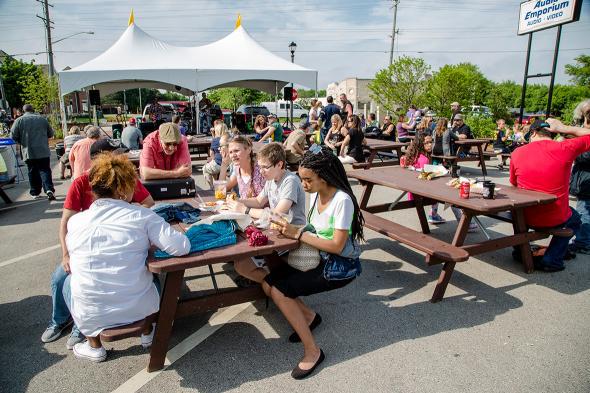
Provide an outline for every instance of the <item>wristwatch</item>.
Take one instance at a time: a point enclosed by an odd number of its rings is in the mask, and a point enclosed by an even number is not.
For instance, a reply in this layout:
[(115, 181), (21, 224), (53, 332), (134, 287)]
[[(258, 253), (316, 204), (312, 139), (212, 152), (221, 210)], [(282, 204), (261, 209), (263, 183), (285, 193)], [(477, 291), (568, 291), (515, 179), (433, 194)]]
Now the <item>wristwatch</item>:
[(245, 214), (249, 214), (249, 213), (251, 209), (250, 207), (246, 207)]
[(299, 229), (299, 232), (297, 236), (297, 240), (299, 240), (300, 241), (302, 236), (304, 232), (305, 227), (303, 227)]

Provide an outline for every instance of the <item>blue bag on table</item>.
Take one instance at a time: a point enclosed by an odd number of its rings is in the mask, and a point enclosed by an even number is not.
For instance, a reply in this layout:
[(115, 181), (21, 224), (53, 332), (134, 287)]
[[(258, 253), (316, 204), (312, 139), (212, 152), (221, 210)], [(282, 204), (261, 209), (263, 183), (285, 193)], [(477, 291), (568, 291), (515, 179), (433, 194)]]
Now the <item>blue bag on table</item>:
[(167, 222), (176, 221), (182, 222), (186, 224), (192, 224), (200, 220), (200, 210), (185, 202), (181, 202), (177, 203), (159, 203), (152, 207), (152, 210)]
[[(238, 227), (235, 221), (231, 220), (223, 220), (219, 221), (216, 221), (211, 224), (204, 224), (192, 226), (185, 233), (189, 239), (191, 246), (190, 253), (230, 245), (237, 243), (237, 238), (236, 231)], [(171, 257), (171, 255), (158, 249), (153, 255), (157, 258), (166, 258)]]

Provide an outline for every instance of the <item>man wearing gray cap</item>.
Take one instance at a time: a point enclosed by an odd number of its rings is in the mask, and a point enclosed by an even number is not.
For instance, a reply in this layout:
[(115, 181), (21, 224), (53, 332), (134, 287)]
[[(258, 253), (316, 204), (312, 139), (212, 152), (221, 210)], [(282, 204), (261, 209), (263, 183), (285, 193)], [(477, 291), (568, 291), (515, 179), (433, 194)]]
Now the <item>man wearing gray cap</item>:
[(178, 178), (186, 178), (191, 176), (192, 172), (192, 165), (189, 151), (187, 138), (181, 134), (178, 125), (170, 122), (161, 124), (158, 130), (151, 133), (145, 138), (140, 157), (140, 175), (143, 180), (148, 180)]
[(48, 139), (54, 137), (54, 132), (47, 120), (43, 117), (34, 113), (32, 105), (27, 104), (23, 106), (24, 115), (18, 118), (14, 123), (11, 129), (11, 138), (22, 146), (22, 157), (27, 165), (30, 188), (29, 192), (33, 199), (39, 199), (42, 187), (45, 192), (49, 200), (55, 200), (55, 190), (52, 180), (52, 176), (50, 164), (50, 152)]

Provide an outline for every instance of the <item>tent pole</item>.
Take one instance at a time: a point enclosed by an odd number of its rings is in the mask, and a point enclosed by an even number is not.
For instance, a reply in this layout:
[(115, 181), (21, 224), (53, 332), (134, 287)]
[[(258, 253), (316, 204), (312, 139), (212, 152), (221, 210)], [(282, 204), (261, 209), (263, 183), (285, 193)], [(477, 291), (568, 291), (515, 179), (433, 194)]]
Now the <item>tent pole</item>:
[(316, 71), (315, 86), (315, 98), (318, 99), (318, 74)]
[(65, 105), (62, 93), (61, 92), (61, 87), (58, 85), (59, 102), (62, 121), (62, 130), (64, 138), (67, 134), (67, 114), (65, 109)]
[(200, 100), (198, 95), (199, 91), (195, 92), (195, 102), (196, 114), (197, 130), (197, 134), (200, 134), (201, 132), (200, 110)]
[(275, 115), (279, 116), (278, 115), (278, 84), (276, 80), (275, 82)]

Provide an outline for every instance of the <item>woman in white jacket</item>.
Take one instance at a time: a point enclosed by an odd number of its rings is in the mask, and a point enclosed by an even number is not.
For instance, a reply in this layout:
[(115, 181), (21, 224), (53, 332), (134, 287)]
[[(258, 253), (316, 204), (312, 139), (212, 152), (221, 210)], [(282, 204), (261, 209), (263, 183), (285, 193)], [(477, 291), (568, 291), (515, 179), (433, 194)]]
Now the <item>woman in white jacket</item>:
[[(135, 167), (125, 156), (107, 153), (96, 158), (89, 173), (89, 180), (96, 199), (87, 211), (77, 214), (69, 220), (66, 242), (70, 257), (71, 274), (66, 281), (63, 293), (75, 322), (88, 341), (74, 345), (73, 351), (76, 357), (98, 362), (106, 360), (106, 352), (100, 340), (100, 333), (105, 329), (127, 324), (141, 320), (159, 310), (159, 294), (152, 274), (147, 270), (146, 260), (151, 243), (172, 255), (186, 255), (190, 250), (190, 243), (187, 237), (171, 228), (164, 220), (149, 209), (129, 203), (133, 195), (136, 179)], [(142, 346), (150, 347), (155, 327), (148, 325), (141, 338)]]

